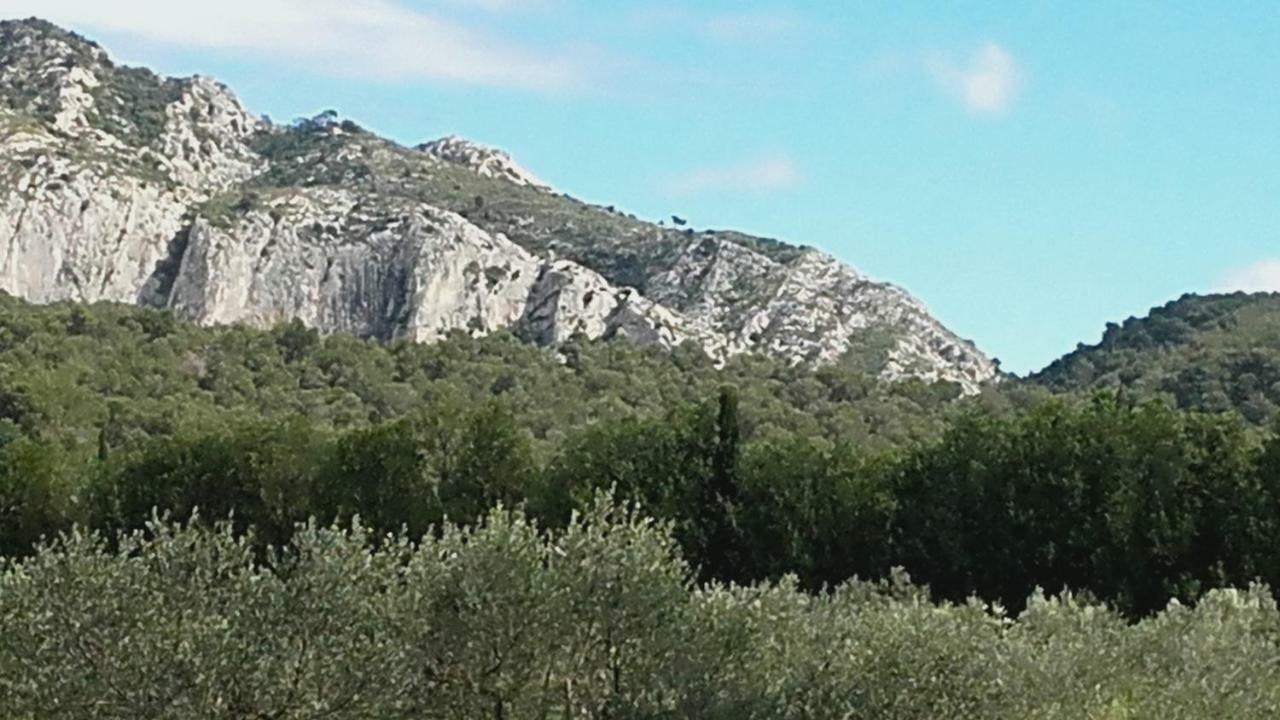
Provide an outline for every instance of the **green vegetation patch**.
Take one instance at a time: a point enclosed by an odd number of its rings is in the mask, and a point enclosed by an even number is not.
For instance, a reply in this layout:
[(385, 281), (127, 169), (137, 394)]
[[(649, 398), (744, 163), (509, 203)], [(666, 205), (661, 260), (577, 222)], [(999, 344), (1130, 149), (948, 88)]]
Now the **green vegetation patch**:
[(1263, 720), (1280, 713), (1280, 613), (1266, 588), (1215, 591), (1193, 609), (1177, 605), (1132, 626), (1106, 607), (1076, 598), (1035, 596), (1016, 620), (981, 602), (935, 604), (902, 573), (880, 583), (850, 581), (821, 596), (804, 593), (790, 583), (696, 587), (666, 528), (607, 501), (598, 501), (565, 529), (547, 534), (521, 514), (498, 509), (476, 527), (447, 526), (415, 543), (354, 529), (302, 527), (290, 545), (262, 560), (252, 543), (228, 533), (158, 523), (110, 543), (78, 532), (24, 562), (0, 568), (0, 683), (12, 718), (47, 717), (53, 707), (72, 717), (176, 717), (481, 718), (709, 718), (775, 720), (819, 718), (981, 718), (985, 720), (1138, 718)]
[(1119, 388), (1142, 395), (1165, 397), (1180, 407), (1218, 412), (1236, 409), (1253, 423), (1266, 424), (1280, 412), (1280, 294), (1237, 295), (1187, 296), (1152, 311), (1146, 318), (1131, 318), (1122, 324), (1109, 324), (1099, 345), (1081, 347), (1029, 378), (1029, 382), (1059, 391), (1070, 391)]

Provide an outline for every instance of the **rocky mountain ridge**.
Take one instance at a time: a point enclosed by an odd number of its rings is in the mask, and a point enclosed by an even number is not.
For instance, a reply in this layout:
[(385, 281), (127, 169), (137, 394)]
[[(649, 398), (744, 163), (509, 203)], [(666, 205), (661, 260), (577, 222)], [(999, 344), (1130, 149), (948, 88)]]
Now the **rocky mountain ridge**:
[(552, 191), (551, 187), (514, 161), (508, 153), (472, 142), (454, 135), (450, 135), (440, 139), (419, 145), (417, 149), (437, 157), (444, 161), (468, 167), (483, 177), (502, 179), (517, 185)]
[(198, 322), (270, 324), (296, 317), (323, 331), (431, 342), (450, 332), (486, 333), (506, 328), (534, 342), (553, 346), (578, 334), (668, 346), (694, 342), (715, 359), (752, 351), (816, 363), (857, 362), (886, 378), (912, 377), (957, 382), (969, 392), (998, 375), (993, 362), (938, 323), (918, 301), (896, 286), (873, 281), (821, 251), (733, 233), (667, 228), (558, 194), (503, 153), (452, 137), (408, 149), (328, 113), (282, 127), (250, 113), (226, 86), (206, 78), (170, 79), (115, 65), (99, 46), (42, 21), (0, 22), (0, 290), (34, 301), (114, 301), (167, 307)]

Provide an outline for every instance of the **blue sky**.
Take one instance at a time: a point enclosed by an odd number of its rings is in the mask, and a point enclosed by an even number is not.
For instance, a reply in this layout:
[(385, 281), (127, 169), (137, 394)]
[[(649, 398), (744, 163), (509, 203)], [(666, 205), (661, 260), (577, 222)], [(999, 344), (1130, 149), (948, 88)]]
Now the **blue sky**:
[(201, 4), (154, 0), (0, 0), (0, 16), (42, 15), (97, 39), (121, 59), (172, 74), (212, 74), (234, 87), (250, 107), (282, 121), (330, 108), (407, 144), (451, 133), (506, 148), (524, 165), (565, 192), (657, 219), (676, 213), (703, 227), (730, 227), (822, 248), (876, 277), (896, 282), (923, 299), (942, 320), (1018, 373), (1035, 370), (1082, 341), (1096, 342), (1105, 322), (1121, 320), (1189, 291), (1280, 289), (1280, 2), (948, 2), (653, 2), (646, 0), (232, 0)]

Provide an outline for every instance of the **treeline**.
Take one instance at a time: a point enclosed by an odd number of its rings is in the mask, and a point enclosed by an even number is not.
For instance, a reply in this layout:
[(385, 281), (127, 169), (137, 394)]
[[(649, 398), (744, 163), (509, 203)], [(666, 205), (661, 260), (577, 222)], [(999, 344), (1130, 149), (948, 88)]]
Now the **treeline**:
[(231, 519), (239, 530), (253, 529), (266, 544), (286, 543), (298, 522), (360, 521), (380, 533), (404, 530), (412, 539), (428, 535), (447, 520), (471, 525), (497, 504), (522, 508), (545, 527), (562, 527), (600, 491), (611, 491), (671, 524), (683, 551), (703, 580), (750, 582), (795, 574), (802, 586), (815, 591), (855, 576), (877, 579), (899, 565), (930, 586), (937, 597), (958, 601), (974, 595), (1017, 609), (1033, 589), (1084, 591), (1135, 617), (1158, 610), (1173, 596), (1191, 603), (1210, 588), (1247, 585), (1257, 579), (1280, 586), (1280, 441), (1260, 435), (1235, 416), (1178, 412), (1158, 402), (1136, 405), (1102, 395), (1089, 402), (1047, 401), (1015, 414), (972, 411), (956, 418), (939, 439), (883, 451), (811, 437), (744, 439), (736, 391), (726, 387), (709, 400), (654, 418), (603, 420), (569, 433), (557, 451), (543, 460), (503, 401), (428, 404), (409, 417), (340, 432), (305, 421), (252, 421), (209, 432), (160, 437), (128, 449), (113, 449), (107, 440), (80, 483), (70, 486), (53, 450), (22, 438), (0, 447), (0, 549), (13, 556), (28, 553), (39, 538), (79, 525), (109, 531), (139, 529), (159, 509), (182, 521), (197, 511), (208, 520)]
[(724, 383), (740, 387), (747, 436), (796, 434), (843, 438), (878, 448), (936, 434), (959, 390), (954, 384), (883, 383), (849, 363), (817, 370), (757, 356), (741, 356), (720, 369), (699, 349), (683, 346), (672, 351), (611, 342), (570, 341), (558, 352), (532, 346), (505, 332), (475, 339), (460, 331), (434, 345), (405, 342), (381, 344), (342, 334), (322, 336), (294, 321), (267, 331), (238, 326), (205, 328), (179, 321), (167, 312), (121, 305), (32, 305), (0, 293), (0, 442), (20, 436), (62, 448), (75, 460), (92, 460), (104, 428), (111, 448), (126, 447), (153, 438), (214, 429), (255, 419), (280, 420), (301, 416), (318, 426), (341, 431), (405, 417), (427, 404), (445, 400), (477, 404), (500, 398), (541, 454), (554, 450), (568, 431), (601, 419), (631, 416), (651, 417), (711, 396)]
[(1131, 624), (1111, 610), (1073, 597), (1032, 596), (1018, 619), (982, 602), (934, 605), (900, 573), (881, 583), (851, 581), (823, 595), (804, 592), (791, 583), (697, 586), (665, 528), (602, 500), (558, 531), (545, 533), (521, 514), (498, 510), (471, 528), (448, 525), (418, 542), (356, 530), (301, 527), (289, 545), (265, 553), (243, 533), (156, 524), (110, 543), (78, 532), (24, 561), (0, 565), (0, 692), (5, 716), (17, 720), (173, 718), (413, 719), (679, 718), (775, 720), (846, 717), (915, 719), (956, 718), (1091, 720), (1099, 718), (1274, 718), (1280, 711), (1280, 612), (1266, 588), (1212, 591), (1193, 609), (1174, 603), (1155, 617)]

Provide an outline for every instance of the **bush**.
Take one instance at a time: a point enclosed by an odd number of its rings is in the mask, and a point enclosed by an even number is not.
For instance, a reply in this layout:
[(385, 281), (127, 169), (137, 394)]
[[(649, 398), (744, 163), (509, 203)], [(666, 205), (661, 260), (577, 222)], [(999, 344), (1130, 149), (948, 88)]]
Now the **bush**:
[(231, 532), (157, 522), (112, 544), (78, 530), (0, 573), (0, 692), (9, 718), (186, 718), (190, 717), (367, 718), (893, 718), (1270, 718), (1280, 709), (1280, 613), (1265, 588), (1212, 591), (1195, 609), (1174, 603), (1155, 617), (1130, 625), (1108, 608), (1074, 598), (1033, 596), (1017, 620), (983, 603), (934, 604), (901, 573), (879, 583), (852, 581), (824, 595), (801, 592), (793, 580), (750, 586), (693, 586), (668, 529), (610, 501), (598, 500), (560, 532), (546, 533), (519, 513), (497, 508), (477, 527), (446, 526), (417, 543), (394, 537), (376, 539), (363, 528), (300, 526), (292, 543), (260, 559), (251, 539)]

